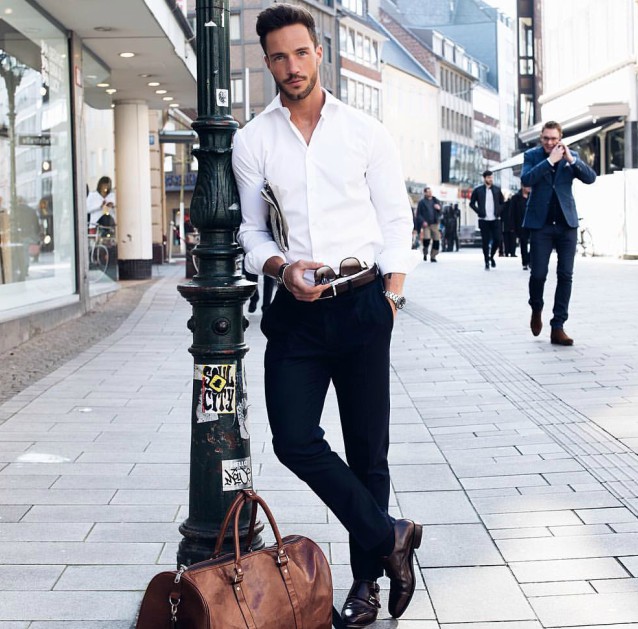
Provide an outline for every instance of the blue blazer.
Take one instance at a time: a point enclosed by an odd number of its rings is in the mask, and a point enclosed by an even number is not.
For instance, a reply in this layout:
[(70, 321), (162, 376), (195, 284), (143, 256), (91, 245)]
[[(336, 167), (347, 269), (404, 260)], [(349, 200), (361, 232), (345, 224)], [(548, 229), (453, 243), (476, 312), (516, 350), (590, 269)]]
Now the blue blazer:
[(574, 151), (569, 151), (575, 159), (574, 163), (570, 164), (563, 158), (558, 164), (557, 170), (554, 180), (552, 168), (542, 147), (536, 147), (526, 151), (524, 155), (524, 162), (521, 174), (522, 186), (531, 187), (523, 223), (523, 228), (534, 229), (540, 229), (545, 225), (553, 190), (555, 190), (568, 225), (573, 228), (578, 227), (578, 217), (572, 190), (572, 183), (575, 177), (586, 184), (592, 184), (596, 178), (596, 174), (594, 170), (582, 161)]

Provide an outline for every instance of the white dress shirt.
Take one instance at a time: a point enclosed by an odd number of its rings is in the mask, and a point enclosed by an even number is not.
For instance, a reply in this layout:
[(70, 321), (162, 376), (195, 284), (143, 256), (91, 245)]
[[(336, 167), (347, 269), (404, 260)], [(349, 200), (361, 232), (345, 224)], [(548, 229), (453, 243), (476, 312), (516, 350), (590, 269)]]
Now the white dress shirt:
[[(262, 274), (265, 261), (277, 255), (292, 263), (302, 259), (328, 264), (338, 272), (340, 262), (351, 255), (371, 266), (376, 262), (383, 273), (407, 273), (419, 262), (411, 248), (413, 222), (411, 208), (404, 181), (398, 152), (386, 129), (377, 120), (342, 103), (324, 90), (325, 100), (319, 121), (308, 144), (290, 119), (290, 112), (277, 96), (264, 111), (235, 134), (232, 162), (241, 200), (242, 219), (238, 239), (245, 252), (245, 266), (249, 272)], [(288, 223), (289, 249), (285, 254), (280, 251), (267, 228), (267, 205), (260, 195), (265, 179), (269, 182)]]
[(486, 186), (485, 189), (486, 189), (485, 208), (486, 215), (484, 220), (492, 221), (496, 220), (493, 191), (491, 187)]

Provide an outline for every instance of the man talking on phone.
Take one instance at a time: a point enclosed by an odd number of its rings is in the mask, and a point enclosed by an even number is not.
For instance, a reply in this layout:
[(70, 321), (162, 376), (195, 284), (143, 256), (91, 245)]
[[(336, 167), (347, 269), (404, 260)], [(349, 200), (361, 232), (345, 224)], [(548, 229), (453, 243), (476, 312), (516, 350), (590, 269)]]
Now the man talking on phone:
[(571, 346), (574, 342), (564, 330), (564, 324), (568, 317), (568, 310), (571, 293), (573, 270), (577, 241), (578, 218), (572, 191), (572, 183), (575, 178), (586, 184), (594, 183), (597, 174), (562, 142), (562, 126), (557, 122), (551, 121), (544, 124), (540, 134), (541, 146), (525, 151), (521, 178), (522, 185), (531, 188), (522, 226), (530, 231), (530, 257), (529, 304), (532, 310), (530, 325), (533, 335), (538, 336), (542, 329), (543, 293), (551, 254), (554, 249), (557, 255), (557, 284), (555, 293), (550, 339), (552, 344)]
[[(348, 627), (365, 627), (375, 622), (380, 604), (378, 578), (385, 573), (390, 579), (389, 613), (398, 619), (411, 601), (416, 581), (412, 558), (421, 541), (422, 526), (409, 519), (393, 519), (389, 514), (390, 475), (388, 463), (390, 398), (389, 391), (389, 350), (394, 318), (406, 302), (402, 294), (405, 275), (419, 262), (412, 249), (413, 218), (397, 151), (388, 132), (377, 120), (342, 103), (321, 87), (319, 71), (323, 53), (311, 14), (299, 6), (277, 3), (260, 12), (256, 26), (265, 61), (280, 92), (266, 109), (234, 135), (233, 166), (241, 201), (242, 223), (238, 234), (248, 272), (273, 276), (280, 285), (273, 302), (262, 317), (261, 328), (268, 340), (264, 358), (266, 402), (275, 455), (317, 494), (349, 532), (351, 567), (354, 581), (341, 613)], [(319, 422), (330, 383), (336, 391), (345, 451), (345, 460), (330, 448)]]

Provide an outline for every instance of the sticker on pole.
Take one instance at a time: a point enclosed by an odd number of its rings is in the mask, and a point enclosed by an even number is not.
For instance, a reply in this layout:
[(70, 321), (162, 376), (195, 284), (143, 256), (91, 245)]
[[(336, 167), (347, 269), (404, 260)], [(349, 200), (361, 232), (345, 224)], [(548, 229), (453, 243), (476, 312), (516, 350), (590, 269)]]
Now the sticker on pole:
[(219, 107), (228, 107), (229, 103), (229, 95), (227, 89), (216, 89), (216, 102)]
[(233, 491), (252, 488), (252, 476), (251, 457), (229, 460), (222, 461), (222, 487), (223, 491)]
[(219, 364), (217, 365), (195, 365), (194, 380), (201, 380), (201, 393), (197, 411), (198, 423), (217, 421), (219, 415), (236, 413), (236, 364)]

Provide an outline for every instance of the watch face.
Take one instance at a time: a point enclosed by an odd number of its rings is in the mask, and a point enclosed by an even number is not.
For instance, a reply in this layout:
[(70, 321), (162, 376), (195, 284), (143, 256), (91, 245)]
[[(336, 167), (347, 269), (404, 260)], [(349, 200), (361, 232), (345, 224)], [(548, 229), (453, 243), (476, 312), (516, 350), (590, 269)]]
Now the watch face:
[(403, 309), (406, 303), (406, 298), (403, 296), (401, 296), (401, 298), (400, 296), (396, 302), (396, 305), (397, 309)]

